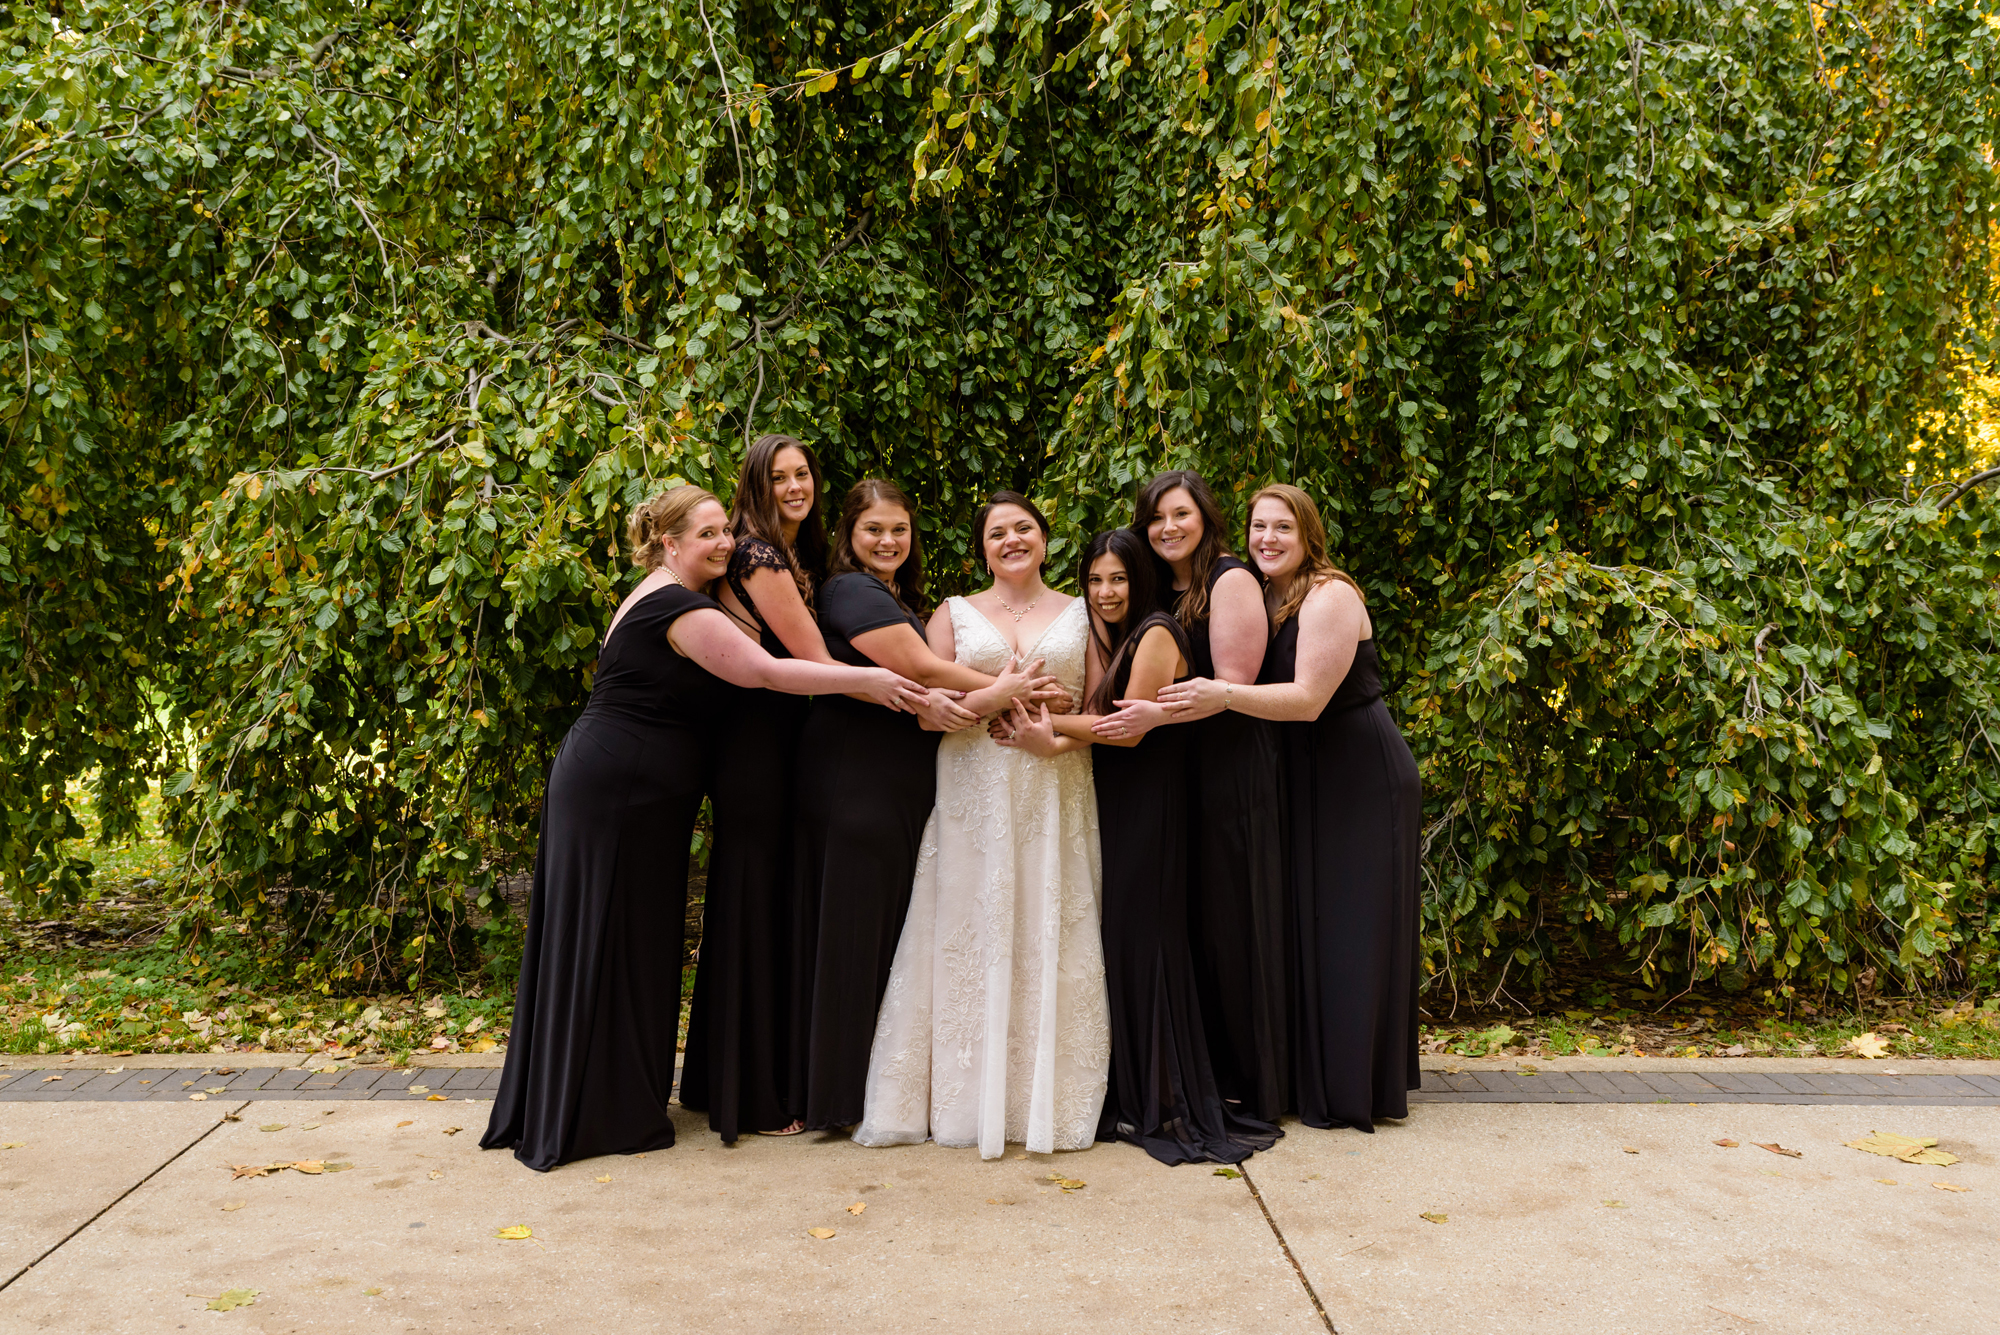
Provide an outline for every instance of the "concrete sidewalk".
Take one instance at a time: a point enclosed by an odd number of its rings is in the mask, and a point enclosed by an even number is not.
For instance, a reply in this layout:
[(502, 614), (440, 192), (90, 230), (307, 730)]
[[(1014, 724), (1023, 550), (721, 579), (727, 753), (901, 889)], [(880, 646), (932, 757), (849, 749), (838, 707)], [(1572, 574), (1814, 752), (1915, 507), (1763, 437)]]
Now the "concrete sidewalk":
[[(0, 1279), (43, 1257), (0, 1292), (0, 1331), (507, 1331), (894, 1332), (930, 1328), (976, 1332), (1403, 1332), (2000, 1331), (1993, 1279), (2000, 1256), (2000, 1108), (1616, 1104), (1430, 1104), (1372, 1136), (1299, 1127), (1234, 1179), (1201, 1167), (1163, 1168), (1127, 1146), (982, 1163), (973, 1152), (927, 1146), (868, 1151), (837, 1137), (751, 1138), (726, 1148), (690, 1116), (674, 1150), (574, 1164), (544, 1176), (476, 1146), (489, 1104), (215, 1098), (203, 1103), (12, 1103), (1, 1107), (0, 1178)], [(1876, 1129), (1937, 1137), (1962, 1163), (1918, 1168), (1841, 1145)], [(233, 1179), (231, 1166), (301, 1160), (353, 1164), (351, 1170)], [(207, 1301), (232, 1289), (257, 1289), (255, 1304), (216, 1314)], [(494, 1236), (517, 1223), (533, 1230), (527, 1241)], [(1798, 1159), (1757, 1148), (1759, 1140), (1802, 1151)], [(1049, 1174), (1088, 1184), (1066, 1192)]]

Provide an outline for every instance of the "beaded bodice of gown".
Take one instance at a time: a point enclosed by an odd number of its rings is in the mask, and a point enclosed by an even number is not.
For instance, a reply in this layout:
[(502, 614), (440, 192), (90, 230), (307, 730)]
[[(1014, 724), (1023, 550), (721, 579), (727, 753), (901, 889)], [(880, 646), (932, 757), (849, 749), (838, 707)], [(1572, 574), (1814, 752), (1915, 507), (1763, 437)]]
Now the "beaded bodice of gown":
[[(881, 1145), (935, 1140), (943, 1146), (979, 1146), (983, 1158), (997, 1158), (1011, 1140), (1038, 1152), (1086, 1148), (1094, 1141), (1109, 1068), (1109, 1023), (1099, 922), (1100, 864), (1095, 796), (1087, 752), (1045, 759), (995, 744), (981, 727), (946, 735), (938, 749), (938, 799), (920, 849), (910, 908), (877, 1023), (860, 1144)], [(1082, 697), (1089, 616), (1081, 599), (1062, 610), (1029, 652), (1076, 697)], [(957, 662), (991, 674), (1003, 670), (1012, 652), (998, 630), (964, 599), (949, 599)]]

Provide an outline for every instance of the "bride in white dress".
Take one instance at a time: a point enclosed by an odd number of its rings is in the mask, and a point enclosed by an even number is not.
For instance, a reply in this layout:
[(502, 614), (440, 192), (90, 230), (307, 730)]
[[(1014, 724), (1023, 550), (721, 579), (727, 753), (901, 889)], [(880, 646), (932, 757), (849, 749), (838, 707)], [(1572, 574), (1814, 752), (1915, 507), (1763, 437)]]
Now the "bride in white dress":
[[(1106, 1092), (1110, 1053), (1108, 1009), (1099, 921), (1100, 861), (1096, 805), (1088, 751), (1046, 759), (995, 744), (981, 727), (945, 735), (938, 752), (938, 796), (920, 847), (912, 898), (873, 1039), (863, 1119), (853, 1138), (864, 1146), (920, 1143), (979, 1148), (984, 1159), (999, 1158), (1010, 1141), (1040, 1153), (1091, 1146)], [(1076, 700), (1083, 697), (1089, 621), (1084, 602), (1047, 589), (1039, 573), (1047, 553), (1047, 522), (1030, 501), (1002, 491), (981, 511), (976, 528), (995, 585), (971, 598), (950, 597), (928, 625), (930, 645), (939, 656), (994, 675), (1018, 660), (1036, 659)]]

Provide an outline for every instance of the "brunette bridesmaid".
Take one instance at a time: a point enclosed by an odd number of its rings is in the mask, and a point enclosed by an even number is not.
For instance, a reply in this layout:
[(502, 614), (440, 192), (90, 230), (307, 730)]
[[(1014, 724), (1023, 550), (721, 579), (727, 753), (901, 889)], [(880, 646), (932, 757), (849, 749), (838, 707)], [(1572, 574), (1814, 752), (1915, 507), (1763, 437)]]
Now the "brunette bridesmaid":
[(840, 1129), (861, 1122), (874, 1025), (910, 900), (920, 840), (935, 799), (939, 735), (971, 726), (1037, 685), (1025, 671), (993, 678), (934, 656), (924, 638), (925, 579), (914, 505), (900, 487), (880, 479), (863, 479), (847, 493), (835, 533), (832, 573), (820, 597), (820, 623), (832, 656), (841, 663), (890, 667), (930, 689), (916, 714), (890, 711), (873, 702), (832, 693), (814, 698), (800, 747), (791, 1086), (793, 1110), (810, 1130)]
[[(1266, 722), (1226, 710), (1227, 688), (1256, 682), (1266, 649), (1268, 622), (1256, 574), (1227, 550), (1225, 524), (1214, 494), (1199, 473), (1177, 469), (1157, 475), (1139, 494), (1132, 528), (1149, 542), (1172, 610), (1188, 637), (1193, 675), (1223, 683), (1226, 711), (1195, 724), (1188, 740), (1191, 941), (1212, 1063), (1222, 1095), (1250, 1117), (1275, 1125), (1286, 1105), (1290, 1072), (1289, 1033), (1291, 989), (1276, 740)], [(1141, 701), (1097, 724), (1098, 736), (1136, 735), (1167, 718), (1157, 705)]]
[(919, 706), (925, 693), (890, 671), (774, 659), (736, 630), (705, 590), (724, 573), (734, 545), (721, 504), (701, 488), (682, 485), (637, 506), (628, 529), (636, 563), (649, 572), (620, 607), (602, 646), (589, 703), (565, 738), (548, 781), (510, 1049), (482, 1147), (507, 1149), (540, 1172), (582, 1157), (660, 1149), (675, 1143), (670, 1106), (678, 1019), (688, 851), (705, 782), (716, 719), (737, 697), (735, 688), (857, 692), (887, 708)]
[(1282, 1135), (1275, 1125), (1248, 1117), (1221, 1098), (1210, 1062), (1188, 937), (1187, 890), (1188, 783), (1186, 751), (1192, 728), (1159, 726), (1136, 738), (1099, 738), (1090, 727), (1121, 699), (1147, 700), (1187, 672), (1191, 649), (1181, 625), (1159, 605), (1153, 553), (1131, 529), (1101, 533), (1087, 546), (1078, 573), (1092, 619), (1084, 713), (1069, 716), (1031, 715), (1018, 706), (1003, 742), (1047, 757), (1092, 744), (1102, 861), (1102, 938), (1110, 1006), (1111, 1066), (1099, 1138), (1129, 1141), (1169, 1166), (1191, 1162), (1237, 1163)]
[(1199, 718), (1223, 708), (1278, 722), (1289, 795), (1289, 857), (1299, 916), (1299, 1025), (1295, 1070), (1297, 1111), (1309, 1126), (1372, 1129), (1373, 1119), (1407, 1117), (1407, 1092), (1421, 1083), (1418, 1055), (1420, 779), (1415, 761), (1384, 702), (1372, 625), (1359, 587), (1328, 560), (1325, 528), (1311, 498), (1294, 486), (1265, 487), (1252, 500), (1248, 548), (1268, 582), (1267, 599), (1277, 628), (1260, 685), (1230, 688), (1211, 680), (1192, 680), (1165, 688), (1160, 697), (1176, 715)]
[[(785, 1094), (789, 1015), (793, 769), (809, 703), (798, 695), (758, 689), (731, 703), (725, 742), (716, 748), (709, 790), (714, 836), (680, 1091), (683, 1106), (708, 1112), (711, 1128), (728, 1144), (744, 1130), (783, 1135), (799, 1130)], [(828, 540), (819, 509), (821, 466), (809, 446), (789, 435), (767, 434), (752, 442), (741, 468), (730, 521), (735, 544), (716, 599), (742, 631), (773, 657), (832, 663), (811, 610), (816, 582), (824, 577)]]

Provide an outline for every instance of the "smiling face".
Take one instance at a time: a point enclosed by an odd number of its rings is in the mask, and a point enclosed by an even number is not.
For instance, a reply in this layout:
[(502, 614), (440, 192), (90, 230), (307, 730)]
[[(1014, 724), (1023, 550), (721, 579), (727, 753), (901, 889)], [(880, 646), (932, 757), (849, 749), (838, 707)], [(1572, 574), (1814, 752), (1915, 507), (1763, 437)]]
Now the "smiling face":
[(981, 537), (983, 552), (987, 564), (996, 579), (1020, 580), (1037, 575), (1046, 556), (1046, 540), (1034, 516), (1019, 506), (1004, 504), (993, 507), (987, 514)]
[(777, 451), (772, 457), (770, 477), (771, 490), (787, 540), (795, 540), (799, 527), (811, 513), (817, 499), (811, 467), (803, 451), (789, 446)]
[(1129, 575), (1124, 564), (1117, 555), (1107, 552), (1092, 563), (1087, 575), (1085, 592), (1092, 610), (1106, 627), (1121, 625), (1126, 618), (1130, 603)]
[(1268, 496), (1255, 503), (1248, 524), (1248, 540), (1251, 556), (1266, 579), (1280, 584), (1298, 570), (1304, 558), (1305, 548), (1296, 515), (1283, 500)]
[(729, 529), (728, 515), (719, 502), (710, 500), (701, 503), (689, 515), (687, 526), (680, 534), (667, 536), (665, 563), (689, 589), (702, 590), (725, 573), (735, 541)]
[(1176, 576), (1176, 587), (1184, 586), (1193, 556), (1204, 535), (1203, 517), (1186, 487), (1174, 487), (1161, 496), (1155, 513), (1147, 524), (1147, 538), (1155, 553), (1172, 567)]
[(901, 506), (886, 502), (878, 502), (862, 512), (854, 521), (850, 541), (855, 559), (860, 566), (886, 583), (891, 583), (912, 549), (912, 522), (909, 513)]

